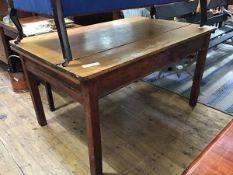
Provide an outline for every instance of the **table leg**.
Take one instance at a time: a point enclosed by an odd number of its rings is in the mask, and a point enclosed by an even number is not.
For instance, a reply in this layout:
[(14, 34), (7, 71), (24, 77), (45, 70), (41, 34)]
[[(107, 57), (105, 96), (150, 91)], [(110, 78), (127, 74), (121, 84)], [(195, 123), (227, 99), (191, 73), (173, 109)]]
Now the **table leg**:
[(92, 88), (88, 90), (84, 90), (86, 91), (84, 97), (84, 106), (86, 121), (86, 127), (88, 143), (90, 165), (91, 175), (102, 175), (102, 157), (101, 142), (100, 123), (99, 118), (98, 99), (95, 92), (93, 92)]
[(40, 125), (43, 126), (47, 125), (46, 117), (45, 116), (43, 107), (39, 90), (38, 86), (38, 82), (36, 78), (33, 74), (29, 72), (24, 70), (26, 77), (30, 92), (30, 93), (34, 107), (36, 114), (37, 120)]
[(47, 96), (48, 103), (49, 105), (50, 111), (55, 111), (55, 108), (53, 96), (51, 86), (48, 82), (45, 82), (45, 88)]
[(198, 52), (198, 56), (196, 66), (194, 75), (193, 79), (193, 83), (191, 91), (190, 98), (189, 102), (190, 106), (195, 106), (197, 102), (200, 91), (200, 87), (204, 71), (206, 59), (207, 54), (208, 50), (209, 41), (209, 37), (207, 37), (205, 46), (204, 50), (202, 50)]

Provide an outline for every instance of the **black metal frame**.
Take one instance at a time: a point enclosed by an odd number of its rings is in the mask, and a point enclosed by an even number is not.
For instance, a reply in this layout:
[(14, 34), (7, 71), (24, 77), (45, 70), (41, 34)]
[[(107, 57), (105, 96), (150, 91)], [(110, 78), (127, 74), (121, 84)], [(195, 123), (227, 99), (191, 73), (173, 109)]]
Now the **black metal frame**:
[(16, 44), (20, 42), (23, 38), (24, 37), (23, 30), (18, 17), (17, 13), (17, 9), (14, 8), (14, 5), (13, 0), (8, 0), (8, 12), (10, 17), (12, 21), (15, 25), (18, 31), (18, 35), (15, 41)]
[[(175, 18), (173, 17), (182, 17), (186, 18), (190, 16), (190, 17), (195, 15), (197, 6), (198, 6), (198, 2), (196, 1), (179, 1), (181, 2), (169, 3), (171, 4), (166, 4), (155, 6), (154, 7), (153, 11), (150, 12), (153, 13), (156, 19), (161, 19), (170, 20)], [(169, 14), (168, 12), (169, 10)]]
[(64, 59), (64, 62), (62, 64), (64, 67), (67, 66), (72, 59), (72, 54), (71, 50), (68, 36), (65, 23), (61, 0), (51, 0), (53, 8), (53, 15), (54, 19), (58, 34), (60, 41), (62, 51)]
[(205, 0), (200, 0), (201, 14), (201, 21), (200, 25), (202, 26), (206, 25), (207, 21), (207, 1)]

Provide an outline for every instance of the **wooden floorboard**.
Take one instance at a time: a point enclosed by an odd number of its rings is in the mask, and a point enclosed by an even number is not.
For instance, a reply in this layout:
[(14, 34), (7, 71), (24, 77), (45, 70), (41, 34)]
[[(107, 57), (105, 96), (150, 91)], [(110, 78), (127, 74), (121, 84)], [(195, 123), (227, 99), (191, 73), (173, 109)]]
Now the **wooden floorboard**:
[[(100, 100), (101, 125), (103, 150), (104, 170), (105, 175), (179, 175), (184, 169), (231, 119), (231, 117), (225, 114), (200, 104), (193, 109), (189, 107), (187, 99), (157, 88), (140, 81), (132, 84)], [(28, 93), (20, 94), (16, 94), (9, 88), (10, 86), (7, 73), (0, 69), (0, 175), (40, 175), (51, 174), (68, 175), (72, 174), (79, 175), (89, 175), (89, 166), (85, 133), (85, 124), (82, 107), (64, 94), (55, 92), (55, 103), (58, 109), (55, 113), (49, 112), (43, 85), (40, 88), (48, 121), (48, 126), (44, 127), (40, 127), (37, 123), (30, 97)]]

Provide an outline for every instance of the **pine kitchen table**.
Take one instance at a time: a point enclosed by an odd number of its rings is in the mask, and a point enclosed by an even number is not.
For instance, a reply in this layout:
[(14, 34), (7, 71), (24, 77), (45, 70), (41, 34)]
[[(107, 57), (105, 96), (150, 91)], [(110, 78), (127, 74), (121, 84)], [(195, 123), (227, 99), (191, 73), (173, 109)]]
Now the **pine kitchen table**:
[(62, 52), (60, 48), (59, 39), (56, 33), (52, 33), (26, 38), (18, 44), (11, 42), (11, 48), (21, 56), (30, 91), (38, 122), (42, 126), (47, 124), (38, 87), (38, 78), (44, 80), (72, 97), (84, 106), (86, 125), (86, 129), (88, 144), (91, 175), (103, 175), (102, 162), (101, 139), (98, 103), (99, 99), (129, 84), (134, 81), (143, 77), (153, 72), (176, 62), (188, 55), (194, 53), (198, 53), (198, 57), (189, 104), (195, 106), (198, 98), (206, 57), (210, 36), (214, 29), (213, 27), (201, 27), (198, 25), (186, 23), (181, 23), (172, 21), (158, 20), (140, 17), (124, 19), (79, 28), (75, 28), (68, 31), (72, 51), (74, 58), (66, 68), (61, 65), (63, 57)]

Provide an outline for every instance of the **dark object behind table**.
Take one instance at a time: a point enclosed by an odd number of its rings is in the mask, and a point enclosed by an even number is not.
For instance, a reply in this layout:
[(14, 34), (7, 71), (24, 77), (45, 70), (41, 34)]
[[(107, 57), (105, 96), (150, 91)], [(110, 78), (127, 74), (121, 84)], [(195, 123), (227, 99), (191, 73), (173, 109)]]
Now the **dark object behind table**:
[(84, 26), (98, 23), (103, 22), (105, 22), (113, 20), (113, 14), (111, 13), (100, 13), (102, 14), (89, 15), (81, 16), (77, 16), (73, 18), (76, 24), (82, 25)]
[(15, 55), (11, 55), (8, 60), (8, 69), (12, 86), (13, 90), (13, 91), (18, 92), (27, 92), (28, 90), (28, 88), (25, 76), (23, 72), (22, 64), (21, 61), (20, 57), (19, 57)]

